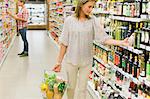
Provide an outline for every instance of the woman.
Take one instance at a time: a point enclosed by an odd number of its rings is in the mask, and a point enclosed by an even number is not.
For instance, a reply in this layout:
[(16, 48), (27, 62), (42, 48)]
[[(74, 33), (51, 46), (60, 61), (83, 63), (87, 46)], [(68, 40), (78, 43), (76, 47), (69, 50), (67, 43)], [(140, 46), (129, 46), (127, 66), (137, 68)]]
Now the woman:
[[(125, 40), (114, 40), (109, 37), (104, 31), (104, 27), (99, 24), (103, 22), (97, 22), (97, 20), (95, 17), (91, 16), (90, 15), (95, 3), (96, 3), (96, 0), (79, 0), (77, 6), (75, 13), (75, 15), (71, 16), (70, 16), (65, 20), (63, 29), (60, 39), (59, 37), (60, 45), (60, 50), (57, 62), (53, 70), (56, 72), (60, 72), (61, 70), (62, 61), (64, 61), (64, 66), (66, 70), (67, 77), (69, 85), (69, 87), (67, 90), (68, 99), (74, 99), (74, 94), (77, 80), (77, 74), (78, 76), (78, 80), (79, 84), (77, 93), (77, 97), (75, 97), (75, 99), (86, 99), (86, 90), (88, 78), (88, 75), (90, 71), (92, 68), (92, 59), (93, 55), (92, 50), (93, 40), (95, 39), (99, 41), (100, 43), (110, 45), (128, 45), (127, 39)], [(65, 55), (65, 59), (64, 57)], [(79, 72), (79, 76), (78, 74)]]
[(21, 56), (19, 57), (23, 57), (28, 56), (28, 43), (27, 39), (26, 34), (28, 24), (27, 20), (28, 22), (29, 13), (25, 6), (25, 0), (18, 0), (17, 5), (18, 3), (18, 7), (21, 7), (21, 9), (17, 15), (12, 15), (12, 13), (8, 11), (6, 12), (15, 19), (17, 20), (17, 21), (19, 32), (21, 35), (22, 39), (24, 43), (24, 48), (23, 52), (22, 52), (19, 54), (17, 54)]

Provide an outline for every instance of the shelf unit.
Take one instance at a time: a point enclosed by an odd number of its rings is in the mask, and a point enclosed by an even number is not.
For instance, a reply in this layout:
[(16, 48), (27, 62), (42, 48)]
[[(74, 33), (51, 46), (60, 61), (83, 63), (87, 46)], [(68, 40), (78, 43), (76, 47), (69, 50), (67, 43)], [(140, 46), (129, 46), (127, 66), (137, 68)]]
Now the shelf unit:
[(45, 8), (46, 10), (46, 4), (42, 3), (40, 4), (25, 4), (25, 5), (29, 12), (30, 16), (28, 22), (29, 26), (28, 24), (28, 29), (46, 29), (46, 19), (45, 14), (46, 16)]
[[(127, 77), (127, 78), (131, 78), (132, 80), (135, 81), (135, 83), (137, 83), (138, 84), (140, 82), (142, 83), (141, 81), (143, 81), (144, 80), (145, 82), (148, 82), (147, 85), (150, 86), (150, 83), (149, 83), (150, 81), (147, 81), (144, 77), (140, 77), (138, 79), (135, 79), (133, 76), (123, 71), (123, 70), (111, 63), (108, 63), (108, 64), (104, 63), (102, 60), (95, 55), (92, 57), (97, 60), (99, 63), (103, 64), (105, 67), (109, 69), (112, 69), (112, 70), (118, 71)], [(98, 46), (101, 48), (106, 50), (109, 51), (110, 49), (107, 47), (101, 44), (99, 44), (94, 41), (93, 43), (97, 45)], [(141, 50), (133, 49), (132, 50), (131, 49), (129, 51), (132, 51), (133, 53), (136, 53), (136, 54), (141, 54), (142, 52)], [(125, 47), (122, 46), (123, 48), (128, 49)], [(137, 50), (137, 51), (134, 52), (134, 50)], [(149, 51), (149, 50), (146, 50)], [(149, 85), (148, 84), (149, 83)], [(138, 51), (139, 51), (139, 52)]]
[(0, 67), (1, 67), (4, 61), (7, 56), (8, 53), (14, 42), (16, 35), (17, 31), (16, 26), (16, 20), (13, 19), (13, 18), (6, 14), (6, 10), (12, 11), (11, 12), (12, 14), (16, 14), (16, 1), (14, 0), (8, 0), (10, 1), (5, 0), (1, 2), (0, 3), (0, 14), (1, 18), (0, 23)]
[(47, 28), (49, 36), (51, 36), (54, 40), (54, 41), (58, 42), (58, 38), (60, 37), (62, 31), (63, 25), (65, 19), (68, 15), (69, 13), (69, 15), (73, 13), (73, 11), (71, 11), (71, 9), (73, 6), (71, 3), (67, 2), (67, 3), (61, 0), (51, 0), (53, 1), (49, 1), (47, 2), (48, 14), (48, 21), (47, 19), (48, 26)]
[[(148, 86), (150, 87), (150, 81), (148, 80), (144, 77), (139, 76), (138, 78), (133, 77), (133, 75), (127, 73), (120, 68), (116, 66), (112, 63), (109, 63), (107, 64), (102, 60), (95, 55), (93, 57), (94, 61), (95, 60), (109, 70), (112, 71), (116, 72), (117, 71), (121, 73), (123, 75), (128, 79), (131, 81), (132, 81), (136, 84), (138, 85), (142, 83), (143, 83)], [(97, 76), (101, 76), (104, 77), (105, 80), (107, 78), (105, 77), (100, 73), (99, 72), (95, 67), (95, 65), (92, 69), (92, 70)], [(110, 51), (107, 49), (110, 49), (106, 47), (97, 43), (93, 42), (95, 46), (96, 45), (99, 46), (99, 47), (108, 51)], [(113, 87), (113, 89), (116, 89), (116, 87), (110, 83), (108, 83), (108, 82), (104, 80), (105, 82)], [(126, 97), (121, 90), (120, 92), (119, 90), (120, 95), (124, 96), (124, 97), (129, 98), (127, 97)], [(139, 99), (137, 98), (133, 96), (131, 96), (135, 98), (132, 99)], [(96, 98), (94, 99), (98, 99), (100, 98)], [(127, 88), (126, 90), (128, 90)]]
[(88, 85), (87, 88), (90, 94), (92, 95), (93, 99), (101, 99), (97, 91), (95, 91), (94, 86), (90, 81), (88, 81)]
[(52, 1), (47, 2), (48, 8), (48, 23), (47, 21), (48, 25), (47, 30), (48, 30), (48, 34), (57, 42), (58, 42), (58, 37), (59, 37), (62, 30), (63, 20), (64, 19), (63, 14), (63, 4), (64, 2), (60, 0), (61, 1), (54, 0)]

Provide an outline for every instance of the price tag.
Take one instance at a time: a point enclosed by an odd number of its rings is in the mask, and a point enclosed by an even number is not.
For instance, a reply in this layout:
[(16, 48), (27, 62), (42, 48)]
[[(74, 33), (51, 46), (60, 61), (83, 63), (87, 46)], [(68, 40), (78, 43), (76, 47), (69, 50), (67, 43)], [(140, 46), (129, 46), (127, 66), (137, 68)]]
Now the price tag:
[(146, 49), (146, 46), (142, 44), (140, 44), (140, 48), (145, 49)]
[(149, 51), (150, 51), (150, 46), (146, 46), (146, 50)]

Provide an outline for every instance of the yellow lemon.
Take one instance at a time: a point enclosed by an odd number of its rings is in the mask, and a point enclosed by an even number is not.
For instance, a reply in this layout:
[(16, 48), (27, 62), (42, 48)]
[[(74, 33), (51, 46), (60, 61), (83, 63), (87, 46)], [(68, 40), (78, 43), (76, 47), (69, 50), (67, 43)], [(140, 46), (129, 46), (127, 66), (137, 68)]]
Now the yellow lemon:
[(44, 83), (42, 83), (40, 87), (41, 89), (41, 91), (47, 91), (48, 89), (48, 85)]

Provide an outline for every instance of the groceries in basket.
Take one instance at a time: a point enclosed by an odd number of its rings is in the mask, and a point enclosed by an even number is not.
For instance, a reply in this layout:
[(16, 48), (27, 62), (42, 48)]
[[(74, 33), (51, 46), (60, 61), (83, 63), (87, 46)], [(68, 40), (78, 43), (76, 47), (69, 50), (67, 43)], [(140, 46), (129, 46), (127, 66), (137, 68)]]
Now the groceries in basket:
[(62, 99), (62, 97), (64, 93), (67, 86), (66, 81), (55, 75), (57, 74), (53, 73), (49, 74), (50, 73), (46, 72), (44, 74), (44, 80), (41, 85), (41, 90), (43, 94), (43, 96), (47, 99)]

